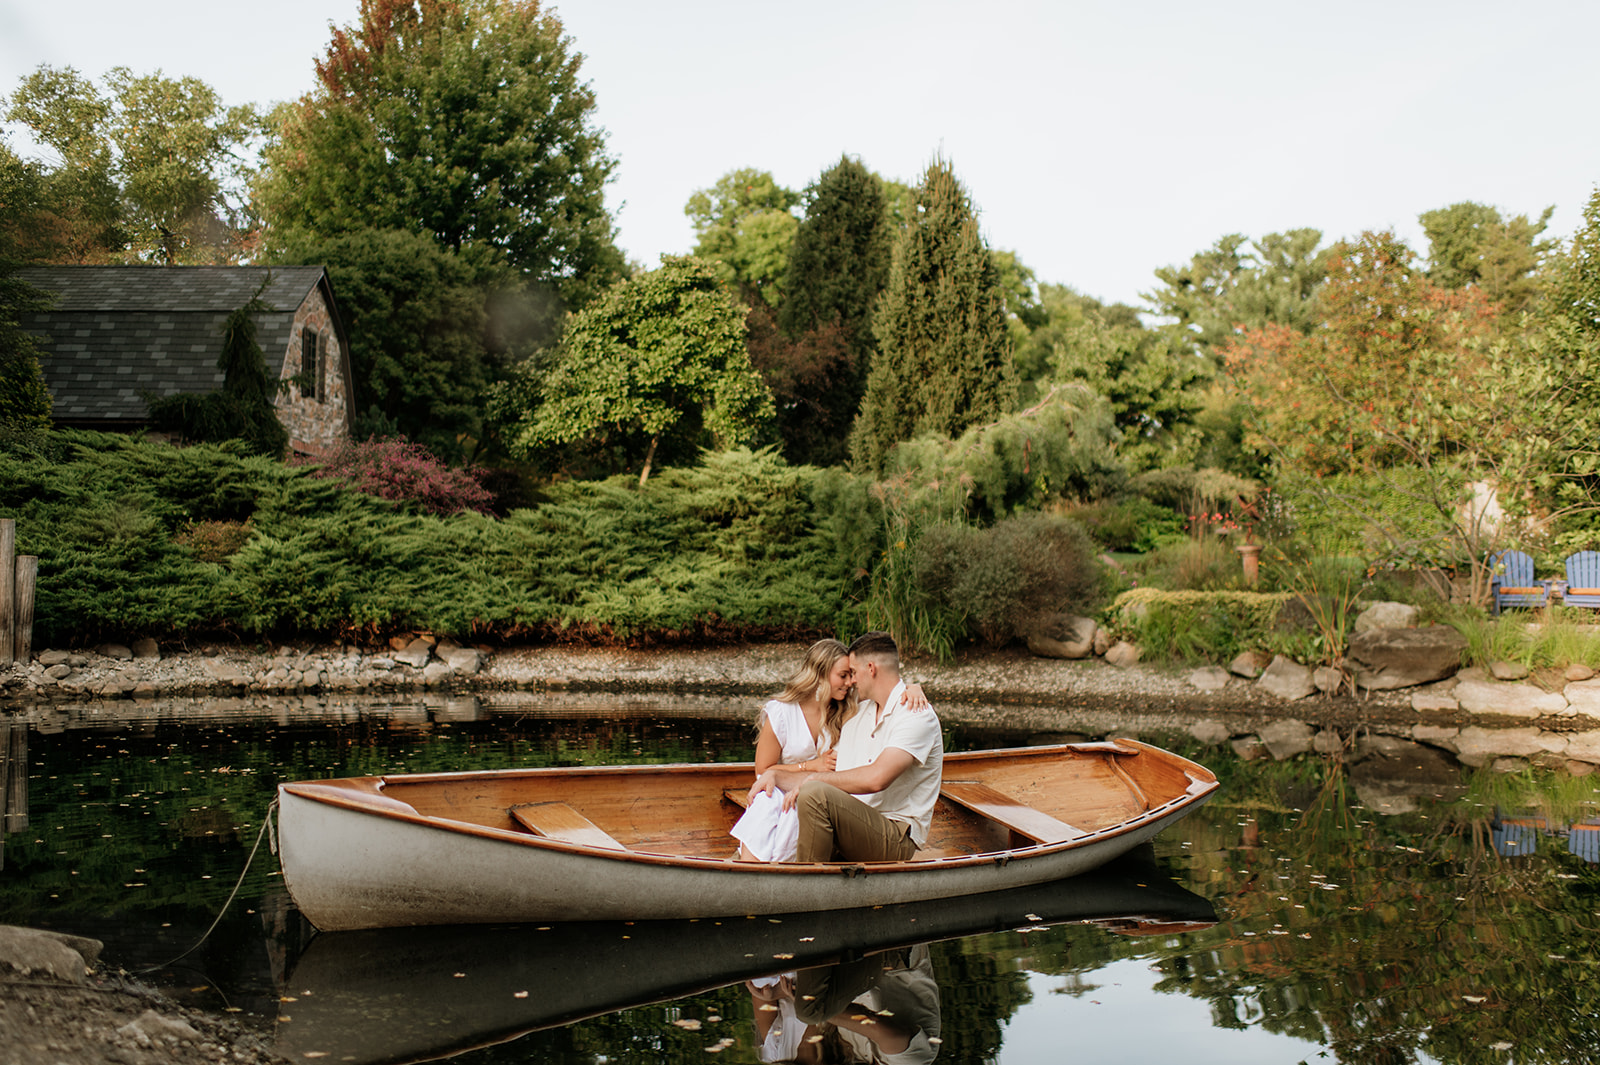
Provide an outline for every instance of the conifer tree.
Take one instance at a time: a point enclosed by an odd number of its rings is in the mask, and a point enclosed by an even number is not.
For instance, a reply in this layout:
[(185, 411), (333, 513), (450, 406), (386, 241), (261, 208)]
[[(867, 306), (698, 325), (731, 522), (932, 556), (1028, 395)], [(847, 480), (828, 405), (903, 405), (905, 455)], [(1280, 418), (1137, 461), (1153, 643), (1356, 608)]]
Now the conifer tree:
[(778, 402), (778, 427), (785, 455), (791, 462), (830, 465), (842, 463), (848, 455), (848, 435), (858, 410), (876, 343), (872, 333), (872, 308), (887, 279), (891, 248), (885, 201), (879, 179), (857, 160), (843, 157), (804, 191), (805, 215), (795, 235), (775, 331), (759, 343), (752, 323), (752, 357), (767, 378)]
[(982, 238), (966, 192), (946, 160), (934, 160), (917, 192), (917, 213), (897, 239), (888, 281), (873, 319), (878, 348), (851, 443), (854, 461), (875, 471), (882, 469), (885, 456), (896, 443), (928, 431), (950, 436), (1009, 411), (1015, 403), (1016, 385), (1003, 298), (993, 260)]

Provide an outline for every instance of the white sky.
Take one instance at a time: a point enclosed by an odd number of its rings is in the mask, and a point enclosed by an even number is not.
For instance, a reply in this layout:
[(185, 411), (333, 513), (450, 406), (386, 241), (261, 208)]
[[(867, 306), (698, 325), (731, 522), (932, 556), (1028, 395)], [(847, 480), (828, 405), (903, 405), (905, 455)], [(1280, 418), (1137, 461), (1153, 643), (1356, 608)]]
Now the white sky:
[[(1527, 0), (1515, 4), (1457, 0), (1346, 0), (1342, 3), (1031, 0), (823, 0), (778, 4), (747, 0), (568, 0), (554, 5), (580, 52), (619, 168), (609, 199), (626, 253), (645, 264), (693, 245), (683, 206), (690, 193), (740, 165), (772, 170), (780, 182), (799, 190), (846, 151), (884, 175), (914, 183), (935, 152), (944, 152), (968, 187), (991, 245), (1015, 250), (1039, 277), (1106, 299), (1135, 302), (1159, 266), (1181, 262), (1224, 235), (1314, 226), (1331, 238), (1389, 227), (1424, 251), (1417, 214), (1469, 198), (1530, 216), (1554, 204), (1553, 234), (1570, 235), (1600, 174), (1600, 140), (1590, 111), (1600, 99), (1600, 2)], [(290, 99), (308, 90), (331, 23), (353, 23), (358, 0), (0, 0), (0, 93), (42, 62), (98, 77), (114, 65), (205, 79), (229, 104)]]

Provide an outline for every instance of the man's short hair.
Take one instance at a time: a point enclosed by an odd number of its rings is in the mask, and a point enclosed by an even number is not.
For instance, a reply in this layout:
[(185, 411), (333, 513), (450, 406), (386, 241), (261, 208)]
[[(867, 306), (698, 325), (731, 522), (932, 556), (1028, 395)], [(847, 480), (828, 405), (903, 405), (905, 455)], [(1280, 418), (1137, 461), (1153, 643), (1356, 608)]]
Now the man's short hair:
[(898, 647), (892, 636), (888, 632), (875, 631), (866, 633), (857, 638), (849, 647), (849, 653), (854, 656), (876, 658), (898, 669)]

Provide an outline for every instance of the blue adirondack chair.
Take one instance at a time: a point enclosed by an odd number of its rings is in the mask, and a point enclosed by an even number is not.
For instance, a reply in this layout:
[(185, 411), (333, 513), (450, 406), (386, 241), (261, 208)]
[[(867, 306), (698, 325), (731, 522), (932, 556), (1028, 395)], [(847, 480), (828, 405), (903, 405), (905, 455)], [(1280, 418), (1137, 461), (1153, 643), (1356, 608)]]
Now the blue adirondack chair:
[(1567, 588), (1564, 594), (1564, 604), (1571, 606), (1600, 608), (1600, 551), (1585, 550), (1575, 553), (1565, 560)]
[(1491, 558), (1493, 610), (1496, 615), (1506, 607), (1538, 608), (1548, 604), (1549, 590), (1547, 586), (1536, 582), (1534, 575), (1534, 563), (1530, 556), (1520, 551), (1506, 550)]

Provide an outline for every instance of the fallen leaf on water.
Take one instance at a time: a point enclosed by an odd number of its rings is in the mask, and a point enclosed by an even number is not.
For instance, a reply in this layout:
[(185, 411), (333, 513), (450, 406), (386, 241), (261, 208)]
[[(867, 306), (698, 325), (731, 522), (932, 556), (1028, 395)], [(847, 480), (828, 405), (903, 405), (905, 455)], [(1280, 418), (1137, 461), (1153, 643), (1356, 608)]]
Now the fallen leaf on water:
[(672, 1021), (672, 1024), (689, 1031), (698, 1031), (701, 1027), (701, 1020), (694, 1018), (680, 1018)]
[(938, 1037), (929, 1037), (927, 1041), (932, 1045), (937, 1046), (942, 1044), (942, 1038)]
[(514, 993), (512, 997), (519, 999), (524, 999), (529, 997), (529, 992), (525, 990)]
[(773, 954), (773, 958), (777, 960), (789, 960), (794, 958), (796, 956), (791, 952), (781, 952)]
[(1025, 914), (1025, 919), (1034, 922), (1038, 922), (1042, 919), (1037, 915), (1033, 913)]
[(1463, 995), (1462, 998), (1467, 1002), (1473, 1004), (1479, 1004), (1487, 1001), (1487, 997), (1485, 996)]
[(327, 1056), (328, 1052), (320, 1051), (308, 1051), (303, 1053), (302, 1057), (313, 1059)]
[(1499, 1051), (1509, 1050), (1515, 1045), (1509, 1042), (1500, 1041), (1489, 1045), (1489, 1049)]
[(818, 1033), (805, 1038), (805, 1043), (820, 1043), (824, 1037)]
[(705, 1052), (710, 1053), (718, 1053), (726, 1049), (734, 1044), (735, 1040), (728, 1038), (724, 1038), (717, 1043), (704, 1048)]
[(805, 937), (801, 937), (800, 942), (813, 942), (816, 938), (813, 936), (809, 936)]
[(769, 1003), (765, 1003), (758, 1007), (759, 1010), (765, 1012), (777, 1012), (779, 1008), (775, 1005)]
[(452, 974), (454, 978), (463, 978), (467, 975), (463, 972), (456, 972)]

